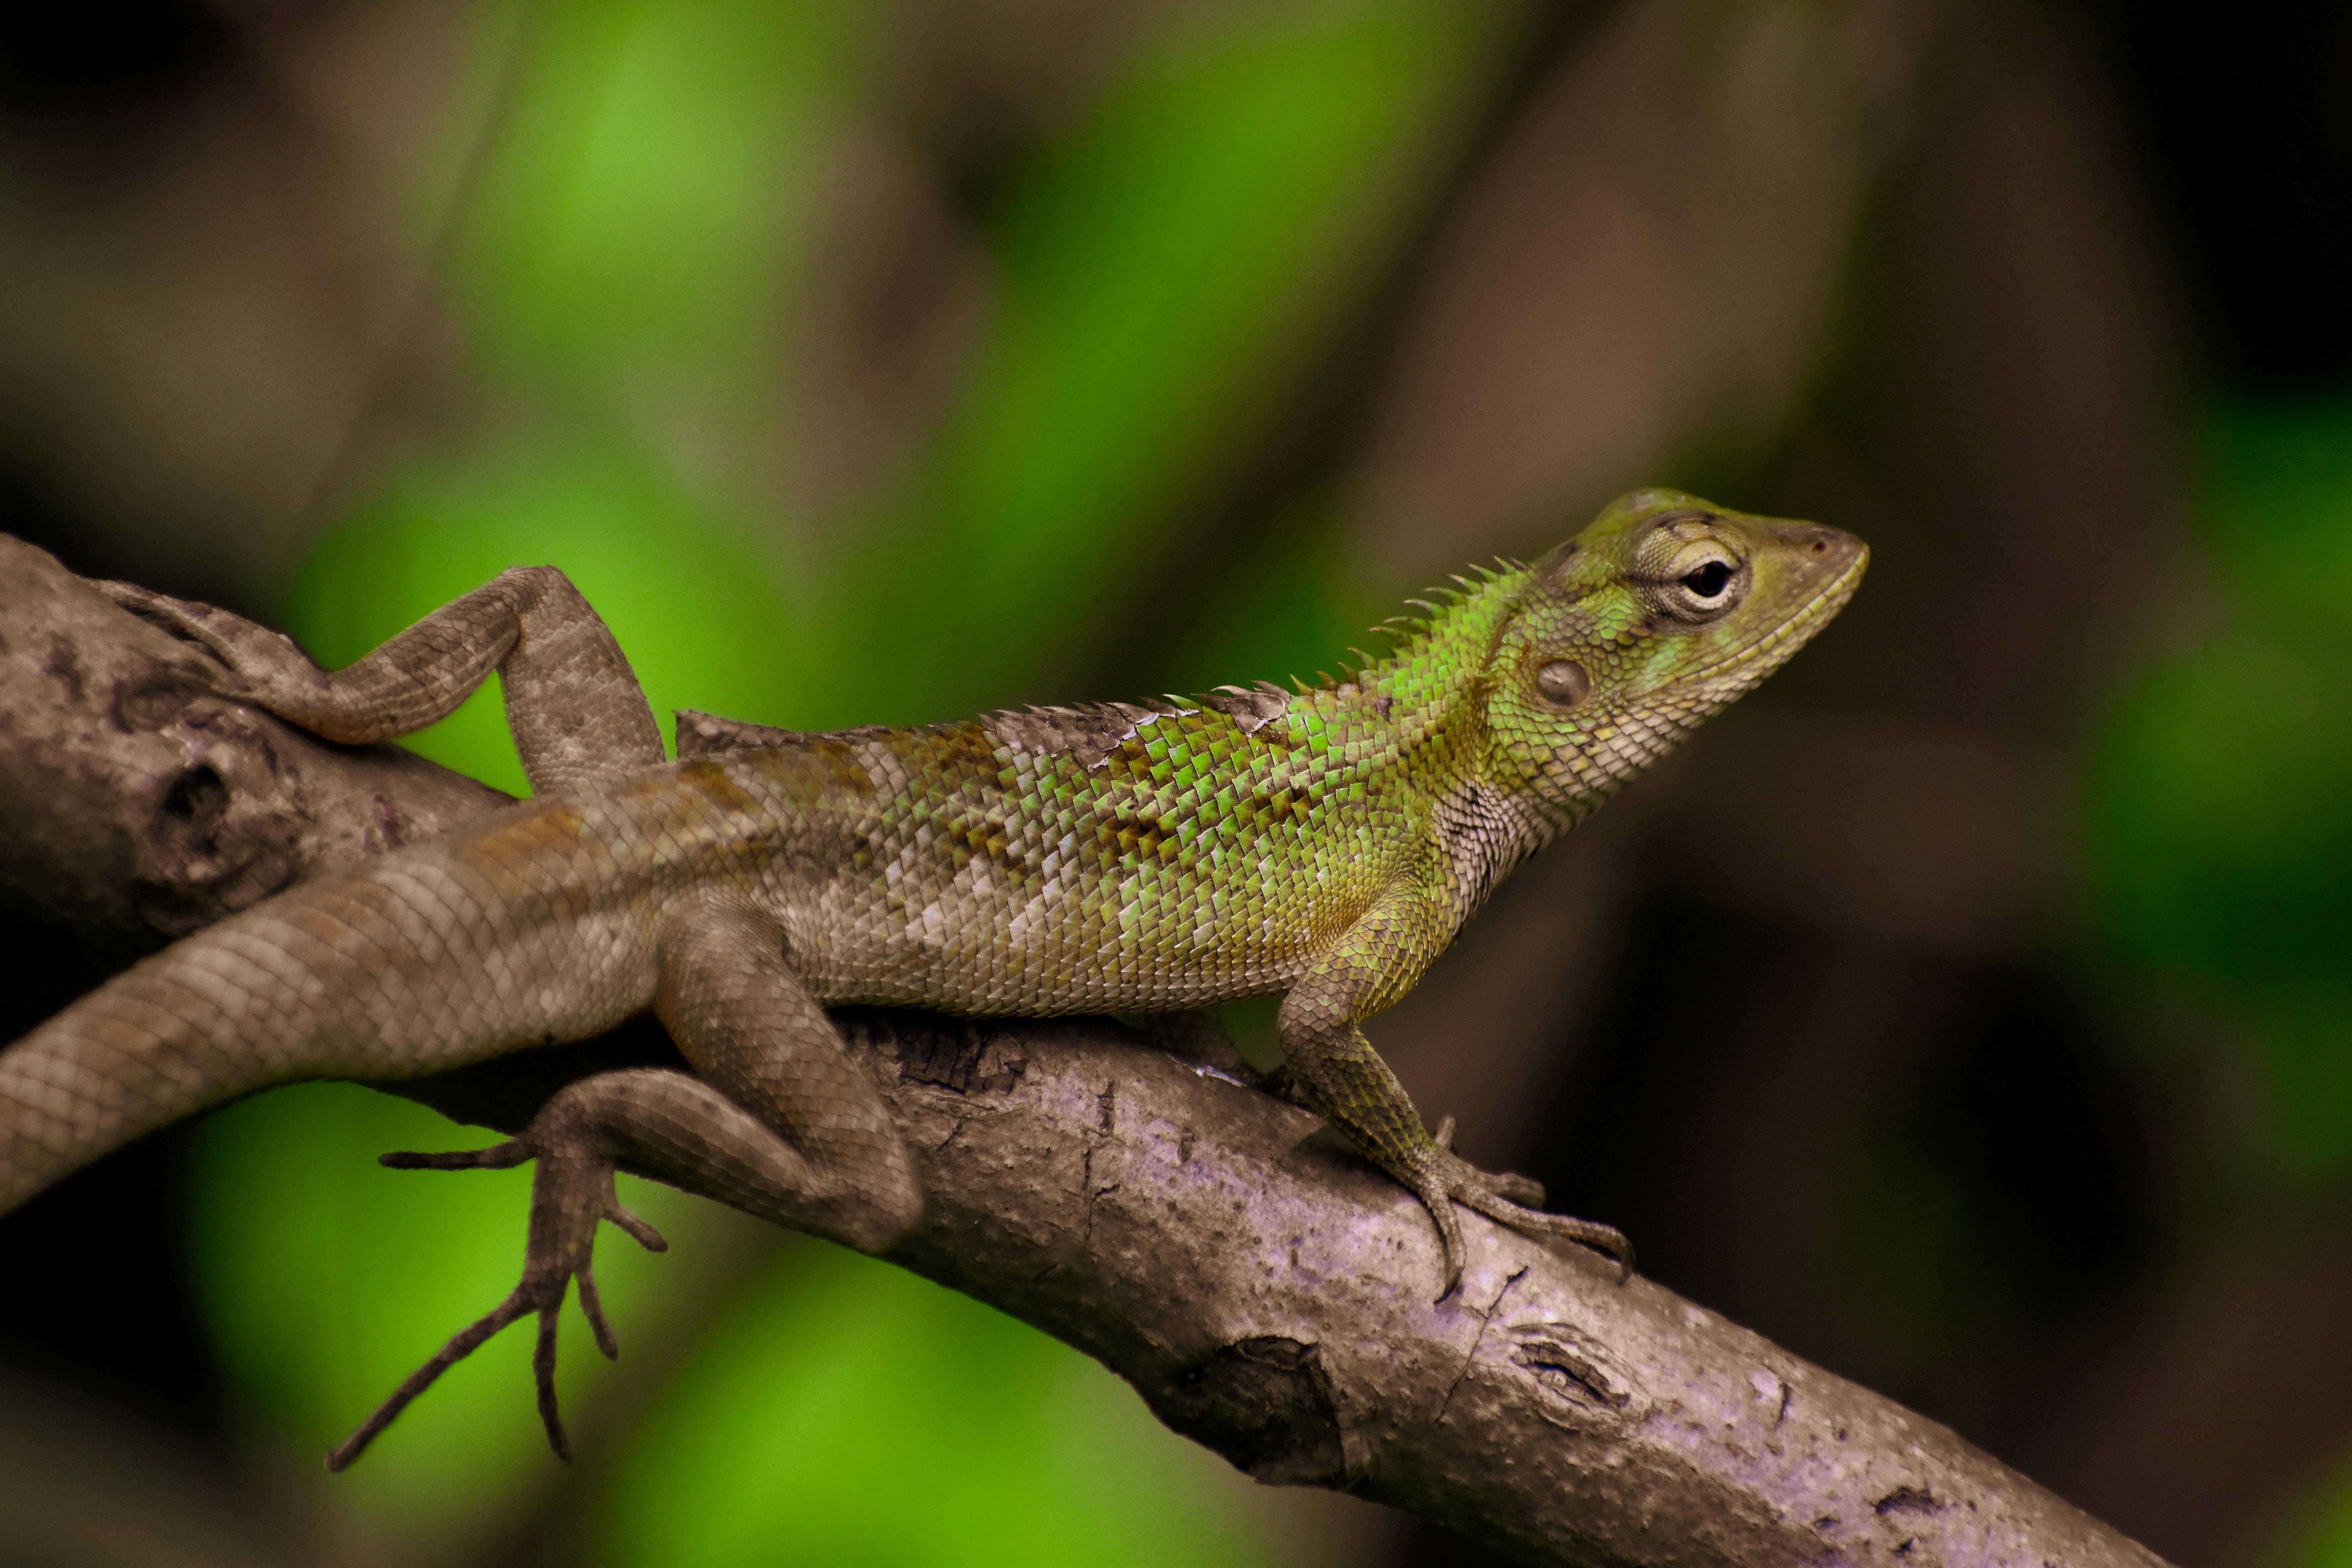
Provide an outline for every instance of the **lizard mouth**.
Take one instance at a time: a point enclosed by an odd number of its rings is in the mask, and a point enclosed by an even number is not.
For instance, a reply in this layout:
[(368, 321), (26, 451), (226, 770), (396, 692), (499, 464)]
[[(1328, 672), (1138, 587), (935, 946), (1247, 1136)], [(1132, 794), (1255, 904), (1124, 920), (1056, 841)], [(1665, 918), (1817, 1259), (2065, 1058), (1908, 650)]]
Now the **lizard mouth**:
[(1677, 685), (1697, 685), (1762, 664), (1767, 670), (1792, 654), (1852, 597), (1869, 562), (1869, 548), (1855, 540), (1853, 556), (1843, 568), (1790, 615), (1761, 635), (1683, 679)]

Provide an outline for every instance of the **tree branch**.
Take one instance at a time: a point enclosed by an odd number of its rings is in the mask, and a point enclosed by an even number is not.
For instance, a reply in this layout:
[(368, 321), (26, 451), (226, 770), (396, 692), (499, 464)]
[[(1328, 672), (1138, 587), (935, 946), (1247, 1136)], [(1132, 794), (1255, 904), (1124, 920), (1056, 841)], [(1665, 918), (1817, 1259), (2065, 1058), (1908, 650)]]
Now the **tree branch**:
[[(984, 1021), (851, 1008), (839, 1021), (893, 1100), (929, 1194), (928, 1217), (894, 1260), (1035, 1324), (1128, 1378), (1164, 1422), (1267, 1482), (1335, 1487), (1413, 1511), (1533, 1563), (2157, 1564), (2156, 1557), (1933, 1424), (1643, 1279), (1619, 1286), (1610, 1261), (1571, 1247), (1554, 1250), (1464, 1212), (1472, 1258), (1459, 1294), (1433, 1302), (1441, 1268), (1433, 1231), (1414, 1199), (1355, 1157), (1307, 1111), (1157, 1050), (1112, 1021)], [(0, 891), (84, 934), (151, 944), (188, 931), (305, 877), (440, 832), (505, 798), (394, 748), (338, 748), (208, 691), (206, 656), (110, 603), (37, 549), (0, 538)], [(540, 1051), (393, 1088), (466, 1121), (513, 1131), (562, 1082), (616, 1063), (676, 1059), (656, 1027), (643, 1024), (594, 1043)]]

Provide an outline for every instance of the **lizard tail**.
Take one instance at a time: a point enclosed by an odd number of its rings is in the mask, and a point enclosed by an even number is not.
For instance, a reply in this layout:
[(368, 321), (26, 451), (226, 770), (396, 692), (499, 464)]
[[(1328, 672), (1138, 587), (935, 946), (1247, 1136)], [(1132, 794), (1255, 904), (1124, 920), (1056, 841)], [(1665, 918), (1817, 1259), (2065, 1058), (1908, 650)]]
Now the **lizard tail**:
[(588, 920), (566, 889), (485, 882), (480, 854), (455, 851), (430, 846), (299, 886), (152, 955), (0, 1052), (0, 1213), (7, 1212), (73, 1171), (152, 1130), (268, 1086), (319, 1078), (394, 1079), (431, 1072), (524, 1046), (586, 1037), (646, 1006), (652, 989), (650, 942), (633, 939), (643, 921)]

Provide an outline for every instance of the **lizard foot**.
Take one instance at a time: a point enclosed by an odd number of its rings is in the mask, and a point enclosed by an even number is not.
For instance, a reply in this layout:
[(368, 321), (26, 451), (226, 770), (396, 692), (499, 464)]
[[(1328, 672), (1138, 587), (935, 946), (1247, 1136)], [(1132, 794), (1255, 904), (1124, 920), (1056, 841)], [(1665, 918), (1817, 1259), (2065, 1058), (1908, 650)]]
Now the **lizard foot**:
[(559, 1415), (554, 1382), (557, 1318), (571, 1281), (578, 1280), (580, 1307), (606, 1358), (618, 1358), (618, 1342), (603, 1311), (593, 1274), (593, 1247), (597, 1224), (609, 1219), (652, 1252), (665, 1251), (667, 1244), (651, 1226), (619, 1204), (614, 1189), (613, 1153), (587, 1119), (572, 1112), (560, 1096), (520, 1136), (489, 1148), (452, 1153), (387, 1152), (380, 1163), (394, 1169), (501, 1169), (536, 1161), (525, 1263), (520, 1285), (497, 1308), (459, 1332), (415, 1373), (326, 1460), (330, 1471), (342, 1471), (417, 1397), (452, 1366), (523, 1316), (536, 1313), (539, 1320), (534, 1367), (539, 1408), (552, 1450), (568, 1462), (568, 1441)]
[(1448, 1116), (1438, 1128), (1431, 1156), (1407, 1184), (1427, 1208), (1439, 1232), (1444, 1254), (1445, 1281), (1437, 1300), (1455, 1293), (1466, 1263), (1466, 1247), (1453, 1204), (1459, 1203), (1498, 1223), (1531, 1236), (1565, 1237), (1610, 1255), (1619, 1263), (1621, 1283), (1633, 1274), (1633, 1251), (1630, 1240), (1619, 1230), (1599, 1223), (1541, 1210), (1545, 1191), (1539, 1183), (1513, 1173), (1483, 1172), (1450, 1151), (1454, 1120)]
[(229, 612), (205, 604), (175, 598), (129, 582), (93, 579), (89, 584), (119, 607), (208, 651), (231, 672), (242, 677), (249, 658), (255, 656), (308, 662), (291, 639)]

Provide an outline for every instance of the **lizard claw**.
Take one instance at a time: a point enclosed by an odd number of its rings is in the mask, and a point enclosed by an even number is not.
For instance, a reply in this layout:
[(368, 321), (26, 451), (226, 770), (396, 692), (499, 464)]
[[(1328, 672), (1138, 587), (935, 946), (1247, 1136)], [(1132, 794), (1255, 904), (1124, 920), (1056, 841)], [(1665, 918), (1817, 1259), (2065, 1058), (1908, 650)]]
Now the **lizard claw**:
[(1466, 1247), (1453, 1205), (1457, 1203), (1526, 1235), (1561, 1237), (1611, 1255), (1618, 1264), (1620, 1283), (1632, 1277), (1635, 1262), (1631, 1241), (1614, 1227), (1529, 1206), (1543, 1202), (1542, 1184), (1515, 1174), (1484, 1173), (1450, 1152), (1451, 1117), (1437, 1130), (1435, 1156), (1423, 1179), (1410, 1184), (1436, 1225), (1444, 1254), (1445, 1281), (1437, 1300), (1442, 1301), (1457, 1291), (1466, 1263)]
[(204, 619), (211, 607), (190, 601), (181, 600), (133, 583), (117, 580), (89, 579), (89, 586), (123, 610), (195, 641), (194, 634), (184, 629), (188, 623)]
[(394, 1152), (381, 1156), (381, 1164), (399, 1169), (502, 1169), (536, 1160), (526, 1258), (521, 1282), (498, 1307), (454, 1336), (414, 1373), (326, 1460), (330, 1471), (344, 1470), (412, 1403), (448, 1370), (498, 1333), (531, 1313), (540, 1319), (533, 1360), (538, 1407), (553, 1452), (568, 1462), (570, 1447), (560, 1415), (554, 1380), (559, 1311), (572, 1280), (578, 1283), (580, 1306), (602, 1353), (615, 1360), (620, 1352), (593, 1276), (593, 1247), (597, 1223), (610, 1220), (651, 1252), (666, 1251), (667, 1244), (655, 1228), (619, 1203), (613, 1185), (614, 1159), (593, 1131), (552, 1103), (523, 1135), (488, 1148), (447, 1153)]
[[(1545, 1188), (1541, 1183), (1515, 1173), (1477, 1172), (1465, 1165), (1493, 1193), (1513, 1203), (1540, 1210), (1545, 1201)], [(1434, 1146), (1443, 1153), (1450, 1154), (1457, 1120), (1450, 1114), (1442, 1119), (1433, 1136)]]

